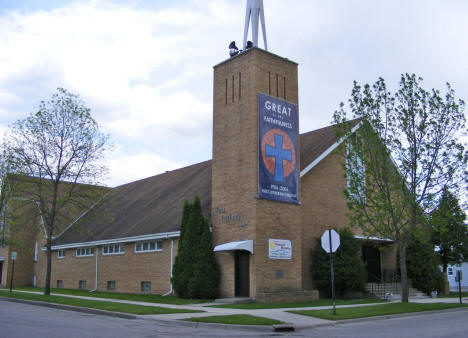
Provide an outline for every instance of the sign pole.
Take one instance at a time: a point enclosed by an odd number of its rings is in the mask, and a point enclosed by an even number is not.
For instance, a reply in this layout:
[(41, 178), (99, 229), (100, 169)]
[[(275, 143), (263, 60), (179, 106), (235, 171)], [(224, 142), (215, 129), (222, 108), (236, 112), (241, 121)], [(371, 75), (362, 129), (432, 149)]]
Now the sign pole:
[(332, 242), (331, 235), (331, 231), (328, 231), (329, 236), (330, 252), (330, 257), (331, 277), (332, 289), (333, 309), (333, 315), (336, 315), (336, 302), (335, 295), (334, 276), (333, 257)]
[(13, 263), (12, 268), (11, 278), (10, 283), (10, 294), (12, 291), (13, 280), (14, 270), (15, 261), (17, 258), (17, 252), (13, 251), (11, 253), (11, 259)]
[(10, 282), (10, 293), (12, 292), (13, 278), (14, 272), (15, 260), (13, 260), (12, 270)]
[(461, 287), (461, 283), (462, 275), (461, 270), (457, 270), (456, 275), (456, 279), (458, 280), (459, 292), (459, 303), (462, 304), (462, 298)]

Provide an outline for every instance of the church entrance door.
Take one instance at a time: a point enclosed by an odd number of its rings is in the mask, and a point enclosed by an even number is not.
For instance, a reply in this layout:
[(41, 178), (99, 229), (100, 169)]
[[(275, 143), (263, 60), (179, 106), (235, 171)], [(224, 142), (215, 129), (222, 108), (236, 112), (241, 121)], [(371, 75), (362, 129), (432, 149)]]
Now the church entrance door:
[(250, 277), (249, 270), (249, 252), (245, 251), (235, 251), (235, 297), (249, 297), (249, 281)]
[(362, 246), (362, 256), (363, 260), (366, 265), (368, 276), (368, 283), (377, 283), (381, 282), (381, 272), (380, 255), (380, 251), (377, 247), (369, 246)]

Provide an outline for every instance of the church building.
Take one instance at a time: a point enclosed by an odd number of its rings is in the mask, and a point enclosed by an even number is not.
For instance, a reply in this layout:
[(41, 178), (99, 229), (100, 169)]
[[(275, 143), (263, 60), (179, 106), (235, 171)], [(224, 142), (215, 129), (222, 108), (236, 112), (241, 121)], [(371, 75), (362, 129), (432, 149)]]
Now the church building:
[[(343, 192), (347, 185), (338, 148), (344, 146), (336, 137), (333, 125), (299, 135), (298, 64), (267, 51), (262, 1), (248, 1), (245, 37), (252, 19), (254, 34), (251, 48), (244, 40), (244, 51), (232, 53), (232, 57), (214, 66), (213, 119), (213, 156), (210, 160), (113, 188), (99, 201), (78, 217), (54, 240), (52, 262), (52, 287), (122, 292), (172, 294), (171, 276), (180, 234), (179, 228), (184, 200), (192, 200), (197, 194), (200, 198), (203, 212), (211, 226), (215, 254), (221, 270), (220, 298), (247, 297), (259, 302), (270, 302), (310, 300), (319, 298), (311, 273), (311, 251), (324, 231), (331, 228), (340, 229), (348, 226), (346, 199)], [(370, 275), (383, 280), (386, 271), (396, 271), (396, 254), (391, 241), (365, 238), (356, 233), (361, 242)], [(28, 256), (30, 269), (23, 283), (43, 286), (45, 279), (46, 255), (40, 249), (44, 242), (43, 237)], [(0, 248), (1, 285), (6, 286), (9, 256), (6, 248)], [(259, 18), (263, 25), (265, 49), (259, 48), (257, 41)], [(386, 250), (376, 250), (376, 245), (390, 247)], [(353, 121), (355, 129), (360, 127), (359, 121)]]

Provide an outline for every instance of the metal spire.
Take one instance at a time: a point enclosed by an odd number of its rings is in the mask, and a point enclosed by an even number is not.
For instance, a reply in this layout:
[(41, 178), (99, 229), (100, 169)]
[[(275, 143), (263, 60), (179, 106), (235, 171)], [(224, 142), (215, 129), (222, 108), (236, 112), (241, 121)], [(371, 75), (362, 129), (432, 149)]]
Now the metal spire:
[(244, 38), (243, 48), (246, 49), (247, 43), (247, 39), (250, 20), (252, 23), (252, 33), (253, 45), (257, 47), (258, 45), (258, 35), (259, 17), (260, 17), (262, 25), (264, 44), (265, 50), (268, 50), (267, 45), (267, 41), (266, 34), (264, 13), (263, 0), (247, 0), (246, 13), (245, 21)]

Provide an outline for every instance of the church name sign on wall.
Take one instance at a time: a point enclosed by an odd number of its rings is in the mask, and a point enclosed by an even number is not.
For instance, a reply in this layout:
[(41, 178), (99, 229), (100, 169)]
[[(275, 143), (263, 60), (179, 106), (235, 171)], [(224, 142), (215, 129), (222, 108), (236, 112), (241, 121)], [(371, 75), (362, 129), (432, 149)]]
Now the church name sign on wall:
[(258, 94), (259, 142), (259, 173), (258, 180), (259, 198), (290, 203), (299, 203), (298, 198), (298, 151), (297, 147), (298, 141), (298, 122), (297, 105), (275, 97), (260, 93)]
[(248, 225), (249, 223), (245, 216), (242, 214), (232, 214), (228, 213), (225, 207), (217, 207), (216, 210), (216, 214), (217, 214), (221, 216), (221, 222), (224, 223), (229, 223), (233, 222), (238, 224), (239, 226), (243, 227)]

